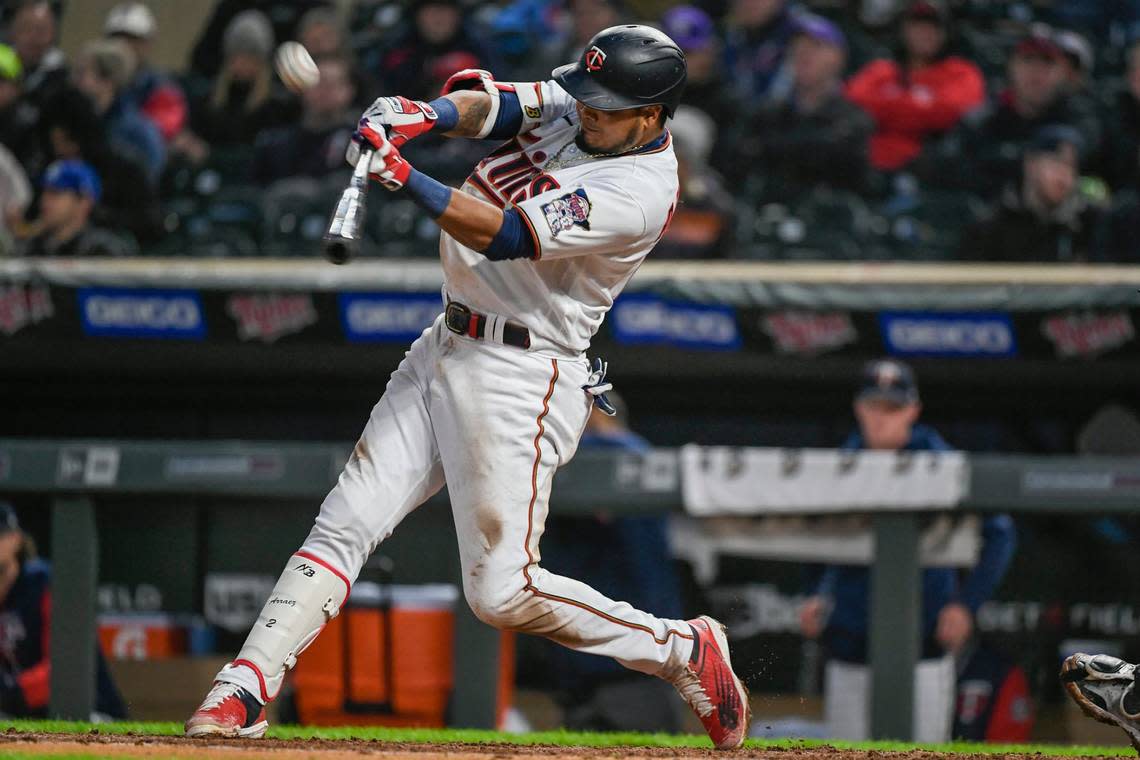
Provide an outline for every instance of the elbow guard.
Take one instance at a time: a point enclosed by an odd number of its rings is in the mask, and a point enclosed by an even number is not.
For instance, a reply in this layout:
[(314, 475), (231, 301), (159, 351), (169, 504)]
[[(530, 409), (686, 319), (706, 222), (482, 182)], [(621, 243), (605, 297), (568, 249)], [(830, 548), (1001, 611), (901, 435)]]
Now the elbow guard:
[(445, 83), (441, 91), (441, 97), (458, 90), (480, 90), (491, 96), (491, 104), (489, 113), (475, 138), (482, 139), (489, 136), (497, 123), (500, 110), (500, 90), (496, 85), (490, 72), (482, 69), (464, 69), (453, 74)]

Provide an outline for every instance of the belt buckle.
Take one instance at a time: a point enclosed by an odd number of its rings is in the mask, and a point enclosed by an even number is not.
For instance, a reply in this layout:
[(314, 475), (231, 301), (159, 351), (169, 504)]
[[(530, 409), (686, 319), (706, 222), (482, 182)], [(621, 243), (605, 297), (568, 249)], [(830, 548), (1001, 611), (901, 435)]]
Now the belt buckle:
[(445, 326), (451, 331), (461, 335), (466, 334), (472, 313), (470, 309), (464, 305), (453, 301), (447, 304), (445, 311)]

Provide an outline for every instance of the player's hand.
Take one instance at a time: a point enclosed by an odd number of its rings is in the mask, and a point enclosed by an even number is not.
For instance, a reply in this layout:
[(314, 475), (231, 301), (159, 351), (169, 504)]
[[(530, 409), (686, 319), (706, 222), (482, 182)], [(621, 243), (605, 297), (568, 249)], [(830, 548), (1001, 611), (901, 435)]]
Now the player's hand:
[(452, 74), (444, 84), (441, 90), (441, 96), (460, 90), (476, 90), (485, 92), (490, 95), (497, 96), (498, 92), (491, 72), (483, 69), (463, 69)]
[(935, 638), (947, 652), (953, 654), (959, 652), (969, 639), (973, 631), (973, 616), (969, 608), (960, 603), (950, 603), (943, 607), (939, 614), (935, 634)]
[(346, 152), (346, 160), (354, 167), (361, 156), (362, 145), (374, 151), (369, 166), (369, 177), (380, 183), (388, 190), (398, 190), (405, 185), (410, 174), (412, 167), (400, 154), (398, 149), (387, 137), (382, 129), (377, 131), (362, 119)]
[(800, 630), (804, 637), (811, 639), (816, 639), (822, 634), (829, 611), (830, 604), (828, 599), (817, 595), (807, 598), (801, 605), (799, 611)]
[(362, 126), (367, 123), (374, 131), (385, 133), (393, 145), (398, 148), (407, 142), (433, 129), (439, 117), (430, 105), (422, 101), (414, 101), (402, 96), (380, 97), (365, 111), (360, 120)]

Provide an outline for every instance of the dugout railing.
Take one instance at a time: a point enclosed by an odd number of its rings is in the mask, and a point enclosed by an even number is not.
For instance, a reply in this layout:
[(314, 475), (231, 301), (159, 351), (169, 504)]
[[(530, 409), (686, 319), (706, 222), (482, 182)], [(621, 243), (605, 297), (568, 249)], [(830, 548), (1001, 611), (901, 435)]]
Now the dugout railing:
[[(351, 448), (347, 445), (226, 442), (168, 442), (0, 440), (0, 494), (50, 496), (53, 569), (51, 715), (75, 720), (89, 715), (94, 701), (94, 649), (99, 540), (96, 517), (101, 499), (132, 495), (157, 497), (148, 502), (161, 510), (162, 497), (195, 496), (240, 508), (250, 500), (305, 499), (317, 504), (333, 483)], [(871, 514), (875, 545), (890, 549), (873, 553), (871, 606), (872, 730), (876, 738), (910, 739), (914, 683), (909, 674), (919, 654), (920, 597), (919, 542), (921, 517), (930, 511), (970, 511), (1120, 513), (1134, 512), (1140, 495), (1140, 461), (1131, 459), (994, 456), (959, 457), (949, 497), (943, 487), (939, 505), (921, 494), (926, 470), (901, 457), (885, 471), (890, 476), (866, 487), (882, 492), (884, 508), (868, 507), (866, 491), (845, 510), (842, 499), (821, 496), (818, 508), (796, 493), (811, 490), (819, 471), (800, 468), (804, 452), (736, 449), (733, 453), (769, 451), (782, 459), (779, 478), (800, 470), (803, 488), (780, 485), (787, 502), (774, 507), (785, 513), (807, 514), (852, 511)], [(556, 479), (552, 508), (562, 514), (670, 512), (694, 498), (684, 493), (682, 450), (659, 449), (645, 455), (582, 451)], [(497, 636), (460, 605), (457, 617), (452, 723), (463, 726), (492, 727), (499, 652)], [(816, 451), (815, 458), (834, 457), (836, 468), (848, 472), (853, 464), (850, 455)], [(733, 514), (764, 513), (770, 506), (735, 505)], [(892, 486), (894, 474), (910, 474), (909, 488)], [(921, 510), (907, 506), (917, 492)], [(698, 510), (703, 514), (716, 514), (716, 508)], [(446, 502), (444, 491), (434, 501)]]

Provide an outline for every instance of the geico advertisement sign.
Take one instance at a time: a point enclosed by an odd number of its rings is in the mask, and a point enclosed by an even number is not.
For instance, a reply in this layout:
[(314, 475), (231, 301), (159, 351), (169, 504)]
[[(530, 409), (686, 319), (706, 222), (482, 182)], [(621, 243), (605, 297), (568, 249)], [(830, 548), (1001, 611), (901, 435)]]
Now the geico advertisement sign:
[(93, 336), (180, 338), (185, 339), (203, 339), (207, 331), (200, 298), (196, 292), (185, 290), (138, 290), (85, 288), (78, 291), (79, 306), (84, 333)]
[(731, 308), (725, 306), (670, 302), (655, 296), (633, 295), (619, 299), (613, 309), (612, 321), (614, 337), (618, 343), (671, 345), (695, 348), (727, 349), (738, 348), (741, 339), (735, 316)]
[(1001, 313), (885, 313), (878, 315), (883, 341), (888, 353), (898, 356), (970, 356), (1013, 357), (1017, 351), (1015, 334), (1009, 316)]
[(438, 294), (342, 294), (339, 298), (339, 310), (346, 338), (354, 342), (385, 342), (406, 341), (416, 338), (442, 312), (443, 306), (441, 298)]

